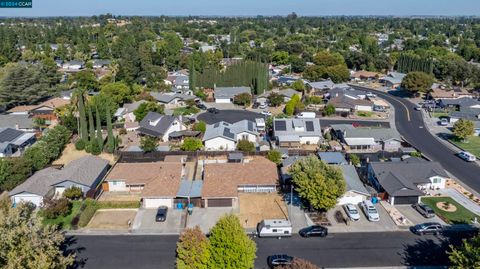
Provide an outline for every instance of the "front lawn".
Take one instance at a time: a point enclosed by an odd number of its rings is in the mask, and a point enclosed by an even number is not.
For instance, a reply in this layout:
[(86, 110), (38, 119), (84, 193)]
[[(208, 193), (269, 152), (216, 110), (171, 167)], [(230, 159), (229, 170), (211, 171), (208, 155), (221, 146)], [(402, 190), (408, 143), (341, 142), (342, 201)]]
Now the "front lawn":
[(371, 117), (375, 114), (373, 112), (367, 111), (359, 111), (358, 113), (357, 111), (357, 116), (362, 117)]
[(61, 228), (65, 230), (69, 230), (71, 227), (71, 225), (73, 218), (79, 214), (82, 202), (83, 201), (76, 200), (72, 202), (72, 207), (69, 215), (64, 216), (60, 216), (54, 219), (43, 218), (43, 223), (46, 225), (58, 225), (60, 229)]
[(449, 114), (446, 112), (433, 112), (431, 113), (432, 117), (437, 118), (444, 118), (448, 117)]
[[(464, 207), (453, 199), (449, 197), (426, 197), (421, 199), (423, 203), (429, 205), (441, 219), (448, 223), (452, 224), (461, 223), (471, 223), (471, 222), (477, 215), (471, 212)], [(436, 206), (440, 202), (446, 202), (450, 204), (449, 209), (443, 209)], [(453, 210), (450, 212), (447, 210)], [(456, 210), (453, 209), (456, 208)]]
[(197, 108), (192, 106), (193, 107), (183, 107), (175, 108), (173, 111), (173, 115), (176, 116), (184, 115), (185, 116), (195, 114), (199, 112), (201, 110)]
[(460, 141), (454, 137), (450, 138), (450, 141), (465, 151), (467, 151), (477, 156), (477, 158), (480, 158), (480, 137), (478, 136), (472, 136), (468, 138), (467, 142), (464, 142)]

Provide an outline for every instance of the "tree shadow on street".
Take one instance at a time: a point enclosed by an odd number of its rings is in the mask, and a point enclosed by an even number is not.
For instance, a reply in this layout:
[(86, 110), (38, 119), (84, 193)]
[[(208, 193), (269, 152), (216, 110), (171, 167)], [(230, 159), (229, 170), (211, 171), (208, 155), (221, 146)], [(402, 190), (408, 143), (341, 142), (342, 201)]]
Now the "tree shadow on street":
[(89, 258), (80, 258), (79, 255), (81, 252), (85, 250), (85, 248), (77, 245), (77, 239), (73, 236), (66, 236), (66, 238), (64, 242), (61, 247), (61, 248), (65, 255), (69, 255), (72, 254), (76, 256), (74, 263), (74, 264), (69, 267), (69, 269), (73, 269), (84, 268), (85, 265), (88, 259)]

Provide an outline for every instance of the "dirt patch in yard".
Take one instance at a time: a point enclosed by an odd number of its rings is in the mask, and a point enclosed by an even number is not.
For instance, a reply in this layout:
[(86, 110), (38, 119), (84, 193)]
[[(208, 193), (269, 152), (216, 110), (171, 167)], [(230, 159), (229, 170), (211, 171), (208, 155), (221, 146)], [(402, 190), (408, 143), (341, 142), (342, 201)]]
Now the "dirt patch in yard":
[(286, 205), (283, 200), (282, 196), (276, 193), (239, 193), (239, 207), (240, 211), (239, 216), (240, 221), (244, 228), (255, 228), (260, 221), (264, 219), (284, 219), (288, 217)]
[(140, 193), (116, 192), (103, 192), (101, 196), (97, 199), (100, 201), (117, 202), (119, 202), (140, 201), (141, 197)]
[[(53, 162), (54, 165), (66, 165), (72, 161), (78, 159), (82, 157), (92, 155), (84, 151), (82, 151), (76, 150), (74, 144), (71, 143), (67, 144), (67, 145), (62, 153), (61, 157)], [(113, 154), (103, 153), (97, 156), (99, 157), (108, 160), (111, 165), (115, 162)]]
[(131, 209), (124, 209), (126, 210), (120, 209), (122, 210), (98, 210), (87, 226), (88, 229), (101, 229), (118, 230), (129, 229), (129, 220), (133, 223), (137, 210)]
[(457, 211), (457, 210), (456, 206), (446, 202), (437, 202), (436, 205), (436, 207), (444, 211), (449, 212), (453, 212)]

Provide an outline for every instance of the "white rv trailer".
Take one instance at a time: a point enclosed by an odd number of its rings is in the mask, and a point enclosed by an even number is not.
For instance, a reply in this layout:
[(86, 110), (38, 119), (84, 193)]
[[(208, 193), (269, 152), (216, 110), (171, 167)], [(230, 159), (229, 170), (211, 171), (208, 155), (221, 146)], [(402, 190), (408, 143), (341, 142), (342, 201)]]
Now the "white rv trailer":
[(257, 226), (258, 237), (288, 237), (292, 236), (292, 226), (290, 222), (290, 221), (283, 219), (265, 219), (267, 220), (262, 220)]

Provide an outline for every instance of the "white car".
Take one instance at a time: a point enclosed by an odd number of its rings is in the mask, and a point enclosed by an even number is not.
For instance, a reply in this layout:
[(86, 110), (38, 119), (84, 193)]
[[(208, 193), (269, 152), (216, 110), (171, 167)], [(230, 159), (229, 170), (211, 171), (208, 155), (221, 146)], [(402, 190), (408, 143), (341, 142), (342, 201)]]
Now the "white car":
[(359, 212), (355, 206), (356, 205), (351, 204), (347, 204), (343, 206), (346, 213), (351, 220), (356, 221), (360, 219), (360, 215)]
[(442, 119), (437, 123), (441, 126), (448, 126), (448, 122), (449, 123), (447, 119), (444, 118)]
[(476, 161), (476, 159), (475, 155), (472, 154), (468, 152), (463, 151), (459, 153), (458, 152), (458, 156), (462, 159), (468, 162), (472, 162)]
[(273, 114), (270, 112), (265, 110), (261, 112), (261, 114), (266, 116), (270, 116)]
[(361, 203), (362, 208), (364, 213), (369, 221), (375, 222), (380, 220), (378, 211), (371, 201), (367, 200)]
[(266, 103), (262, 103), (264, 104), (260, 104), (258, 108), (261, 109), (266, 109), (268, 107)]

